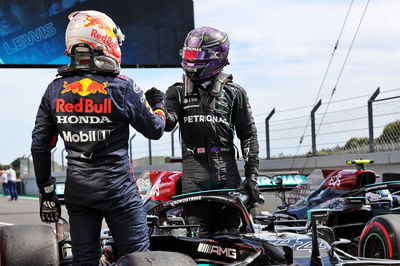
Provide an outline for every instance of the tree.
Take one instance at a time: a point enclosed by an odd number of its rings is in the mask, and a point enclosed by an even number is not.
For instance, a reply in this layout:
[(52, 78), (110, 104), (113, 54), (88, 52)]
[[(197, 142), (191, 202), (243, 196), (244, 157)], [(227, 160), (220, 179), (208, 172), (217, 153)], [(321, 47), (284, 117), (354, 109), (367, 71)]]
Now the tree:
[(376, 139), (376, 144), (390, 144), (399, 143), (400, 145), (400, 120), (397, 120), (386, 125), (381, 135), (377, 138)]
[(366, 137), (354, 137), (350, 139), (349, 139), (343, 147), (343, 149), (347, 150), (352, 149), (358, 148), (360, 147), (367, 146), (369, 142), (369, 139)]

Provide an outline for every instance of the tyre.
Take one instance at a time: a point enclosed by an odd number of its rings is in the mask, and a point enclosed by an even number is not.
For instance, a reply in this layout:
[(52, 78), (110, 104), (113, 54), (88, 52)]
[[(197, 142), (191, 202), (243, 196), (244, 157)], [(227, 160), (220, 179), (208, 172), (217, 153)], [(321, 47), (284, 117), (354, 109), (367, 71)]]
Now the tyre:
[(0, 227), (0, 265), (7, 266), (12, 266), (16, 265), (21, 266), (27, 265), (28, 266), (60, 265), (58, 246), (54, 231), (50, 226), (44, 225), (14, 225), (10, 226)]
[(369, 221), (363, 230), (360, 239), (358, 250), (358, 255), (362, 257), (374, 258), (391, 259), (400, 259), (400, 230), (399, 226), (400, 222), (400, 215), (392, 214), (387, 215), (383, 215), (375, 217)]
[(122, 257), (117, 261), (116, 266), (165, 266), (169, 265), (180, 266), (197, 266), (197, 263), (193, 259), (188, 256), (184, 254), (175, 252), (157, 251), (151, 251), (147, 252), (137, 252), (126, 255)]

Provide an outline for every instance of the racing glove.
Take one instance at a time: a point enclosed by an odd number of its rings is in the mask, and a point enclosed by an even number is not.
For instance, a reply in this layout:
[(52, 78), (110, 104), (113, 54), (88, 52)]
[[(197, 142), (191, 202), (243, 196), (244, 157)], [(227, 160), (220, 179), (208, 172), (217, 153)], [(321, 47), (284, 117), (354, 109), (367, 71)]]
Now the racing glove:
[(47, 186), (40, 190), (40, 216), (42, 221), (48, 223), (57, 222), (61, 216), (61, 206), (59, 201), (56, 195), (53, 184)]
[(145, 92), (146, 99), (150, 106), (156, 114), (160, 116), (165, 120), (166, 116), (165, 99), (165, 94), (161, 91), (153, 87)]
[(250, 175), (246, 177), (244, 181), (242, 182), (238, 188), (239, 191), (247, 192), (249, 196), (249, 198), (252, 204), (255, 205), (258, 203), (261, 203), (263, 200), (261, 196), (260, 198), (260, 193), (257, 182), (257, 175), (255, 174), (250, 174)]

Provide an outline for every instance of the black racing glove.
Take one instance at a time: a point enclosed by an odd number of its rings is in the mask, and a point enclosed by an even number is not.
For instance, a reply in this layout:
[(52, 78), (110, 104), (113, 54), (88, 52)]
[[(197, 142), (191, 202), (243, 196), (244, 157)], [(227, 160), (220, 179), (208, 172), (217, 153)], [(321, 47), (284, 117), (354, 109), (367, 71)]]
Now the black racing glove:
[(161, 91), (153, 87), (145, 92), (146, 99), (149, 104), (152, 108), (153, 110), (158, 109), (165, 109), (165, 94)]
[(54, 223), (58, 221), (61, 216), (61, 206), (59, 201), (55, 193), (54, 186), (53, 184), (51, 185), (43, 188), (40, 193), (39, 198), (40, 196), (40, 216), (42, 221), (50, 223), (54, 222)]
[(260, 196), (260, 193), (257, 182), (257, 175), (255, 174), (250, 174), (249, 176), (245, 178), (245, 179), (240, 185), (238, 188), (239, 191), (242, 191), (248, 193), (251, 202), (254, 206), (257, 203), (261, 202), (263, 200)]

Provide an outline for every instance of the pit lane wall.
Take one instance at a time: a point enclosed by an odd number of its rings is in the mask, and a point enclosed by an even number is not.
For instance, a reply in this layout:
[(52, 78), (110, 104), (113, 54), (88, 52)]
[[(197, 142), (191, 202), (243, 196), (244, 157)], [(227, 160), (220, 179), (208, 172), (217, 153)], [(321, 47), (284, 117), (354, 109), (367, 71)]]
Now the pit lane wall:
[[(374, 164), (365, 166), (372, 170), (381, 177), (383, 173), (400, 173), (400, 151), (391, 151), (389, 152), (366, 153), (360, 154), (347, 154), (319, 157), (299, 158), (271, 159), (269, 160), (261, 159), (259, 170), (260, 174), (264, 174), (271, 175), (285, 173), (297, 173), (308, 174), (317, 168), (334, 169), (354, 169), (355, 165), (347, 165), (344, 163), (348, 160), (363, 159), (369, 159), (374, 161)], [(181, 163), (170, 163), (172, 164), (143, 165), (134, 167), (134, 172), (136, 177), (139, 177), (142, 172), (148, 170), (181, 171)], [(29, 175), (21, 176), (23, 193), (27, 195), (38, 195), (38, 190), (36, 186), (36, 181), (34, 176), (31, 174)], [(65, 172), (54, 172), (53, 176), (57, 178), (57, 182), (65, 182)], [(244, 175), (244, 163), (241, 159), (238, 163), (241, 175)], [(275, 195), (271, 200), (275, 206)]]

